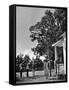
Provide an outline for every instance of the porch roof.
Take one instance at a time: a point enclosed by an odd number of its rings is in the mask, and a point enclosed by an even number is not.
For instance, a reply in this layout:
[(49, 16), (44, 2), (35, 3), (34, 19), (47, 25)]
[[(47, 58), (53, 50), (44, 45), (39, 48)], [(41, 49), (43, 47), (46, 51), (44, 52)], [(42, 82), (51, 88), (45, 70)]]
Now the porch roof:
[(61, 38), (60, 40), (53, 44), (51, 45), (53, 46), (57, 46), (62, 47), (63, 45), (63, 40)]

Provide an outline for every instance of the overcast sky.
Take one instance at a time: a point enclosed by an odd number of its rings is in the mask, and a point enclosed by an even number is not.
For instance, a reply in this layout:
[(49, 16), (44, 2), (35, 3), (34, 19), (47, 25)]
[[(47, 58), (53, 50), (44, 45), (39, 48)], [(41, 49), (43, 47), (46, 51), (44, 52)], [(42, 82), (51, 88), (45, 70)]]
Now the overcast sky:
[[(30, 26), (34, 25), (39, 21), (42, 19), (40, 18), (44, 16), (44, 12), (48, 9), (46, 8), (38, 8), (24, 7), (17, 7), (16, 10), (16, 54), (22, 53), (23, 54), (29, 54), (31, 57), (33, 54), (31, 50), (31, 48), (36, 46), (36, 42), (32, 43), (34, 42), (31, 42), (31, 38), (29, 37), (30, 35), (31, 34), (29, 30)], [(53, 9), (50, 10), (55, 11)]]

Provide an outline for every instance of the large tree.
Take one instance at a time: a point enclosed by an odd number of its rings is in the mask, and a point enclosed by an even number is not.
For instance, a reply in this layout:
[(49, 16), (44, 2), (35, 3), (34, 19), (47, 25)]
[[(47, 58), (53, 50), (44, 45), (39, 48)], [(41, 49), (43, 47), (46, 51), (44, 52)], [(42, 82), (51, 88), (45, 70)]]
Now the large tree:
[(41, 21), (36, 23), (35, 25), (30, 27), (31, 36), (30, 34), (30, 36), (32, 41), (38, 40), (37, 41), (38, 43), (36, 47), (32, 48), (32, 49), (34, 52), (34, 54), (44, 55), (47, 54), (49, 58), (53, 57), (50, 55), (54, 55), (53, 54), (52, 44), (57, 41), (59, 36), (65, 31), (66, 31), (66, 9), (57, 9), (55, 10), (54, 11), (54, 12), (49, 11), (51, 10), (46, 10), (45, 14), (41, 19)]

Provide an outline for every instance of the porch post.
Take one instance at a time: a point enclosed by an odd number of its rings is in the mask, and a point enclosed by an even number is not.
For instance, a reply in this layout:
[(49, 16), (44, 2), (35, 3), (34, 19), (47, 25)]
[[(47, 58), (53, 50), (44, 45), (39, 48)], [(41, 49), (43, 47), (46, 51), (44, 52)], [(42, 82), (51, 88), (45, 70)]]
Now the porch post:
[(55, 45), (55, 62), (57, 59), (57, 49)]
[(66, 74), (66, 39), (64, 39), (63, 47), (63, 51), (64, 61), (64, 74)]

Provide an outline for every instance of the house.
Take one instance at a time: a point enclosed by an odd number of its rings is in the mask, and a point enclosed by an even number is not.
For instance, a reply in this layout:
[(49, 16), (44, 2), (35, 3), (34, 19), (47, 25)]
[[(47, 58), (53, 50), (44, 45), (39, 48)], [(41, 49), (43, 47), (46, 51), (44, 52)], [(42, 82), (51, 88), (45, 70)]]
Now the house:
[(54, 63), (56, 64), (56, 68), (58, 69), (56, 69), (58, 74), (62, 74), (60, 73), (65, 74), (66, 74), (66, 32), (65, 32), (59, 37), (60, 39), (55, 43), (51, 45), (53, 46), (55, 50), (54, 51), (55, 55), (55, 59)]

